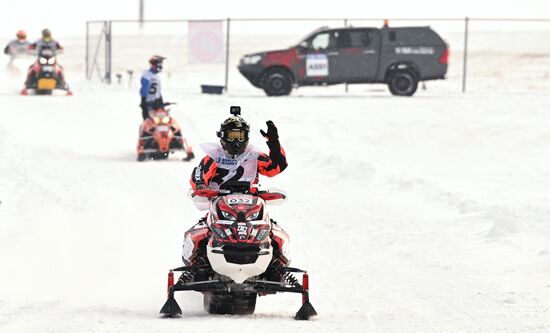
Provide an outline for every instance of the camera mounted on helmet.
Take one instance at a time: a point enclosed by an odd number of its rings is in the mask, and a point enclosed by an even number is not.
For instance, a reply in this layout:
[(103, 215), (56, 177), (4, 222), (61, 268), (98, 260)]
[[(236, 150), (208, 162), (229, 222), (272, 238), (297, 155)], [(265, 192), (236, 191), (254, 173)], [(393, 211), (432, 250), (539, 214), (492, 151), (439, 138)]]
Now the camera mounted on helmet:
[(239, 106), (231, 106), (230, 108), (230, 112), (232, 115), (239, 116), (241, 115), (241, 107)]
[(248, 145), (250, 128), (249, 124), (240, 116), (241, 112), (241, 108), (238, 106), (231, 106), (230, 109), (231, 116), (221, 123), (220, 128), (216, 133), (220, 140), (222, 146), (227, 153), (231, 155), (239, 155), (243, 153)]

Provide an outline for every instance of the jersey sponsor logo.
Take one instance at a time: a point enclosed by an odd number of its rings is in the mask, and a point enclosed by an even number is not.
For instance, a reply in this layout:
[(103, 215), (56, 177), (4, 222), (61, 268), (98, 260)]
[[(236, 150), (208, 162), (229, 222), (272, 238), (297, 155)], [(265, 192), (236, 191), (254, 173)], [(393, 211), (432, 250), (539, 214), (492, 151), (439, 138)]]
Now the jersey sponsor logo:
[(408, 54), (417, 55), (433, 55), (434, 53), (434, 48), (432, 47), (396, 47), (395, 49), (395, 53), (398, 54), (405, 54), (410, 55)]
[(194, 176), (196, 181), (198, 181), (202, 180), (201, 172), (201, 168), (200, 167), (196, 167), (195, 170)]
[(234, 159), (227, 159), (222, 157), (218, 157), (216, 161), (217, 164), (222, 165), (233, 166), (238, 164), (238, 161)]
[(325, 54), (308, 54), (306, 57), (306, 76), (328, 76), (329, 74), (328, 56)]

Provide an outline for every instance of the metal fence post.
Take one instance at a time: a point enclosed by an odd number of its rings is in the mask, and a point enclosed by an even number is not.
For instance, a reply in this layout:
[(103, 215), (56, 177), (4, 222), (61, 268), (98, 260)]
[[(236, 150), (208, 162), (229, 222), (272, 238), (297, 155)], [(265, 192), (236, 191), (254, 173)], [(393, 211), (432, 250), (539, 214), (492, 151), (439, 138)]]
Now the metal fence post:
[(105, 22), (106, 26), (105, 33), (106, 42), (106, 46), (105, 75), (105, 79), (108, 84), (111, 84), (112, 70), (112, 21), (107, 21)]
[(463, 62), (463, 73), (462, 88), (462, 92), (465, 93), (466, 91), (466, 86), (467, 68), (468, 48), (469, 23), (469, 18), (465, 16), (465, 20), (464, 41)]
[(140, 28), (143, 28), (144, 18), (144, 0), (140, 0), (139, 7), (139, 22)]
[(225, 66), (225, 82), (224, 89), (227, 94), (228, 89), (228, 85), (229, 65), (229, 57), (230, 51), (229, 53), (230, 45), (230, 18), (227, 18), (226, 23), (226, 45)]
[(89, 73), (89, 26), (90, 24), (87, 20), (86, 25), (86, 39), (85, 44), (86, 48), (85, 63), (85, 75), (87, 80), (89, 80), (91, 79), (91, 75)]
[[(348, 19), (344, 19), (344, 27), (347, 27), (348, 25)], [(345, 86), (345, 91), (347, 94), (348, 90), (348, 84), (346, 81)]]

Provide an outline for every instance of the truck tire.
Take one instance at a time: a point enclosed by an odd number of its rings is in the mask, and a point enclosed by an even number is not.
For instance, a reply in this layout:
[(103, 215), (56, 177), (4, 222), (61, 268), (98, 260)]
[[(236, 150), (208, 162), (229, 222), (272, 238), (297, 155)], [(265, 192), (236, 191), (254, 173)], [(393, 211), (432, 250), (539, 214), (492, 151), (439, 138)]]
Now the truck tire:
[(203, 297), (203, 304), (206, 311), (211, 314), (227, 314), (234, 315), (253, 314), (255, 309), (257, 295), (256, 293), (240, 294), (218, 293), (205, 293)]
[(388, 86), (392, 94), (398, 96), (412, 96), (416, 92), (418, 85), (418, 80), (416, 75), (412, 72), (408, 70), (396, 70), (388, 75)]
[(282, 96), (289, 95), (292, 89), (292, 81), (289, 75), (285, 71), (278, 69), (273, 69), (264, 74), (262, 82), (263, 89), (267, 96)]

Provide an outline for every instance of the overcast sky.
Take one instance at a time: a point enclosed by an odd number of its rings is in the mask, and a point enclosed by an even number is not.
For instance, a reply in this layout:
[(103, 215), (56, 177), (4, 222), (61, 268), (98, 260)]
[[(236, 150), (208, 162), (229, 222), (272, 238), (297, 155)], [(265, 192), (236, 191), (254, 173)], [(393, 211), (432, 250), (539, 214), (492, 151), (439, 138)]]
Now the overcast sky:
[[(272, 1), (258, 0), (205, 0), (201, 1), (177, 0), (145, 0), (145, 17), (149, 19), (184, 18), (193, 19), (237, 17), (245, 18), (250, 17), (351, 17), (375, 18), (384, 17), (400, 17), (415, 18), (438, 17), (452, 18), (468, 16), (473, 17), (495, 17), (550, 18), (550, 0), (484, 0), (466, 0), (456, 1), (434, 0), (394, 0), (390, 1), (354, 0), (338, 0), (334, 1), (320, 0), (276, 0)], [(48, 27), (57, 35), (80, 35), (85, 33), (85, 20), (114, 19), (137, 19), (139, 0), (45, 0), (4, 0), (3, 9), (0, 13), (0, 36), (11, 36), (19, 29), (26, 29), (30, 35), (37, 36), (42, 28)]]

